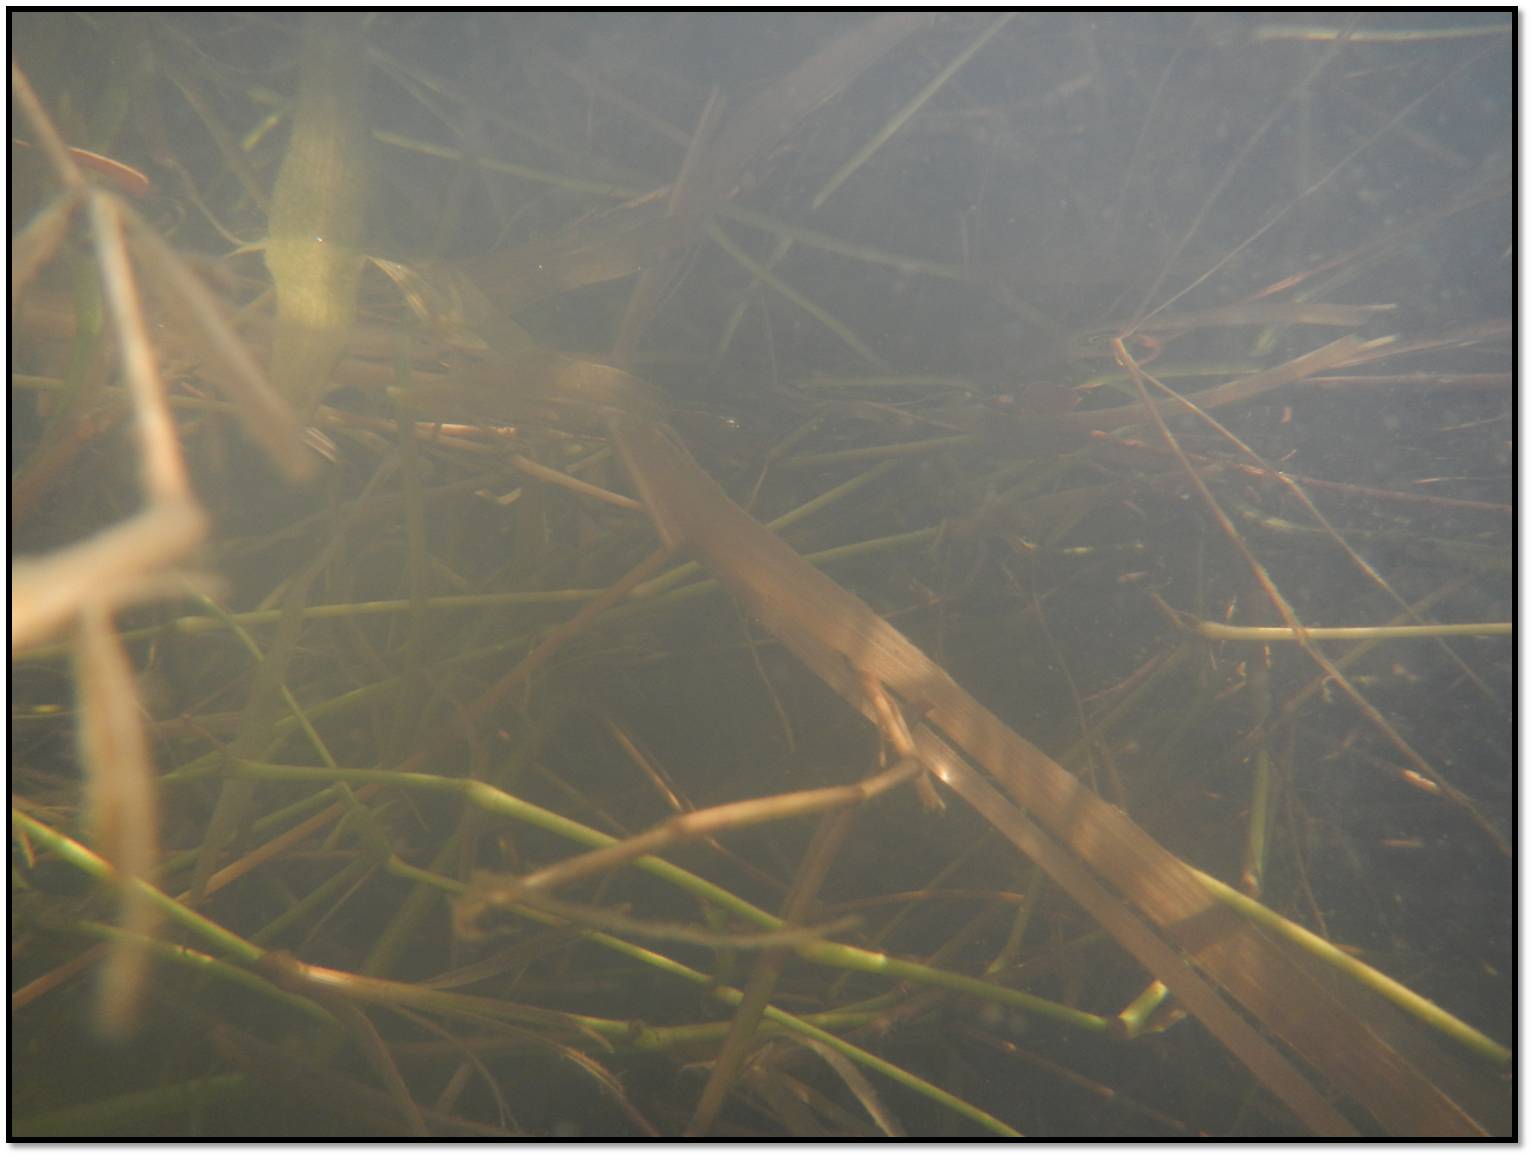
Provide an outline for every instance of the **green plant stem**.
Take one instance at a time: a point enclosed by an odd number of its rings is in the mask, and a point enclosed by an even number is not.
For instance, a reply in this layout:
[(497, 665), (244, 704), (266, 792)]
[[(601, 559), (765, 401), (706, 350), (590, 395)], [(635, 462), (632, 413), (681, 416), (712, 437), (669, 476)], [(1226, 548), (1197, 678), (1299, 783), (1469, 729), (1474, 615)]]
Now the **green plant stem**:
[[(490, 814), (523, 822), (587, 847), (603, 848), (618, 843), (616, 839), (481, 782), (416, 773), (372, 769), (312, 768), (245, 761), (234, 767), (233, 774), (254, 779), (291, 782), (331, 780), (460, 795), (472, 805)], [(1019, 991), (907, 960), (819, 939), (794, 949), (800, 956), (820, 965), (938, 986), (1035, 1013), (1091, 1032), (1106, 1032), (1107, 1019)], [(653, 855), (636, 858), (630, 865), (757, 926), (778, 931), (783, 921), (703, 878)], [(388, 862), (391, 873), (430, 884), (453, 895), (462, 892), (464, 884), (407, 864), (395, 857)], [(513, 910), (524, 916), (536, 910), (518, 905)]]

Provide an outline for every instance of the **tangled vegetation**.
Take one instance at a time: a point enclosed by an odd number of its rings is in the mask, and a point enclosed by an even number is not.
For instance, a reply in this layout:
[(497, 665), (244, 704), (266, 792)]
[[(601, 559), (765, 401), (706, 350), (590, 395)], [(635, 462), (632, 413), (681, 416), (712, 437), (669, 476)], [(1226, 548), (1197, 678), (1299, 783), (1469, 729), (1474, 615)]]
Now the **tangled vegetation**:
[(12, 87), (12, 1134), (141, 1136), (1137, 1136), (1509, 1132), (1511, 968), (1511, 34), (1502, 16), (967, 15), (16, 15)]

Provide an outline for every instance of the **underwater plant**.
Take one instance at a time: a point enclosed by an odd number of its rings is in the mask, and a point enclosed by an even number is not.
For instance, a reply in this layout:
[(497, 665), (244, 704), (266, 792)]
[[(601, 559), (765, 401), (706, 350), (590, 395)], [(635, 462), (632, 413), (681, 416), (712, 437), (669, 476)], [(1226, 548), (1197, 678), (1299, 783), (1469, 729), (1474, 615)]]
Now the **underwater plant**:
[(18, 15), (13, 62), (12, 401), (13, 1135), (56, 1135), (1483, 1135), (1510, 1131), (1510, 31), (1502, 16), (364, 14), (28, 14)]

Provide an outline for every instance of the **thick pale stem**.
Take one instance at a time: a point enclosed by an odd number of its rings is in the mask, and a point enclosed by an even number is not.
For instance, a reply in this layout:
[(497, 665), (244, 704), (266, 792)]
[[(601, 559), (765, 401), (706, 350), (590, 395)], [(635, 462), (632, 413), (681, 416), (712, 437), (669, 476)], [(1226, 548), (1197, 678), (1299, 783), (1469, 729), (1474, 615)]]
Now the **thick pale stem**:
[(328, 388), (331, 372), (344, 351), (347, 334), (353, 322), (362, 261), (361, 244), (365, 223), (367, 129), (365, 119), (366, 69), (359, 18), (351, 13), (306, 14), (302, 27), (303, 48), (292, 136), (273, 191), (266, 258), (277, 292), (277, 322), (272, 348), (271, 379), (302, 415), (309, 414)]

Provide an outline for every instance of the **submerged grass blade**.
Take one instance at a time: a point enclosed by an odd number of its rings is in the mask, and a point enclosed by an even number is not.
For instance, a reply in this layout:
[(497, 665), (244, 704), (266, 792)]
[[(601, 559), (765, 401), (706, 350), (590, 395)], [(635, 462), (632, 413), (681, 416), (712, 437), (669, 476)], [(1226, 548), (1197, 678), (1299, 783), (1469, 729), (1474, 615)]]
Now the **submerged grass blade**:
[(310, 13), (303, 20), (299, 91), (292, 136), (274, 188), (265, 258), (277, 289), (277, 319), (271, 359), (271, 378), (302, 416), (310, 413), (329, 387), (330, 375), (343, 352), (356, 311), (367, 200), (366, 59), (358, 14)]
[(88, 827), (94, 834), (93, 841), (113, 867), (120, 895), (122, 929), (129, 935), (113, 942), (99, 979), (97, 1024), (106, 1035), (122, 1039), (135, 1027), (149, 961), (144, 942), (157, 924), (158, 912), (135, 883), (149, 880), (158, 858), (158, 813), (152, 768), (132, 667), (112, 628), (110, 615), (104, 606), (93, 602), (80, 617), (77, 629), (75, 680), (79, 702), (81, 764), (86, 771)]

